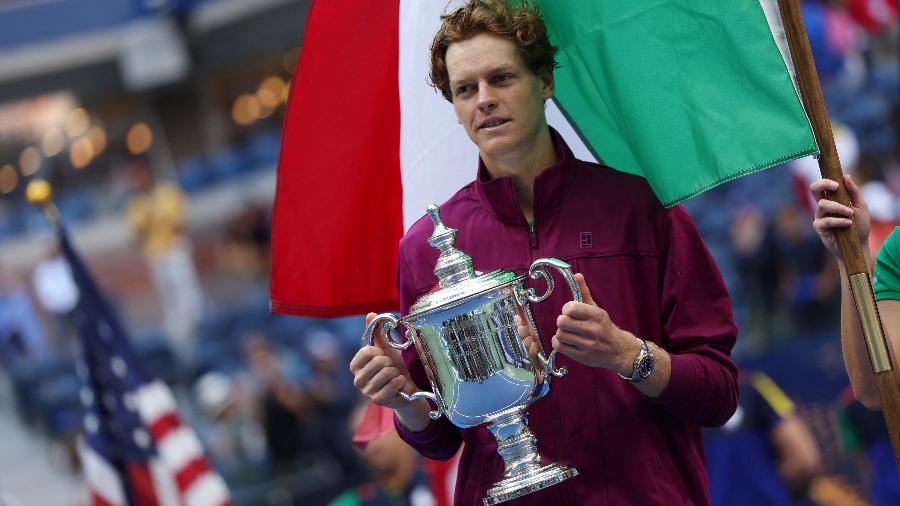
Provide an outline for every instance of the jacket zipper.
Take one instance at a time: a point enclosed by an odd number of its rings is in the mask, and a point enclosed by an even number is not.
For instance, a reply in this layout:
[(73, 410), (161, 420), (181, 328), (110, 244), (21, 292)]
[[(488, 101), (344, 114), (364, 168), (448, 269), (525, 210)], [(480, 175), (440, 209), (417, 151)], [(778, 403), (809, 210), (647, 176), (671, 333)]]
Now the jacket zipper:
[(532, 249), (536, 249), (538, 246), (538, 238), (536, 233), (536, 229), (533, 222), (528, 224), (530, 243)]
[[(538, 247), (539, 243), (534, 221), (527, 223), (531, 249), (529, 256), (529, 266), (535, 259), (535, 254), (539, 254)], [(553, 427), (553, 431), (557, 439), (557, 443), (564, 458), (568, 458), (568, 453), (567, 448), (562, 439), (562, 429), (559, 417), (553, 417), (551, 423)], [(556, 489), (557, 499), (562, 504), (571, 505), (571, 499), (567, 490), (561, 489)], [(557, 396), (551, 396), (552, 410), (557, 413), (560, 409)], [(535, 314), (535, 318), (537, 321), (538, 313), (538, 309), (532, 304), (532, 309)], [(550, 348), (544, 351), (549, 354)]]

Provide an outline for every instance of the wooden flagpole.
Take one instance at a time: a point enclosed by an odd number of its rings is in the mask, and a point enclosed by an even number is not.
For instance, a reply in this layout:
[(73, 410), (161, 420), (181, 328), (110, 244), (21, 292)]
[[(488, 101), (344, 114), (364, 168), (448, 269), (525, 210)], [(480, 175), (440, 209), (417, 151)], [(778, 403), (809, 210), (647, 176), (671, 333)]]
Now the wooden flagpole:
[[(874, 298), (868, 267), (858, 242), (858, 232), (855, 221), (850, 228), (836, 230), (836, 240), (843, 257), (870, 358), (889, 436), (897, 464), (900, 469), (900, 390), (895, 374), (895, 358), (885, 336)], [(843, 175), (818, 76), (813, 60), (798, 0), (778, 0), (779, 7), (796, 72), (802, 102), (809, 118), (820, 153), (818, 161), (822, 177), (839, 182), (840, 188), (830, 198), (846, 206), (850, 206), (849, 196), (843, 181)]]

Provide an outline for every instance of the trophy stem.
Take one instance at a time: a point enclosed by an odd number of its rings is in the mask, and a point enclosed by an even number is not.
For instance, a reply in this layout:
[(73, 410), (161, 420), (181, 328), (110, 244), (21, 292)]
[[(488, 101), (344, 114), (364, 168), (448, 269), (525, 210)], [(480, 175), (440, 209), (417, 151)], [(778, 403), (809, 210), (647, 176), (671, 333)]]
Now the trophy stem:
[(487, 427), (495, 437), (498, 443), (498, 452), (504, 461), (505, 467), (503, 478), (505, 479), (535, 470), (540, 467), (540, 456), (537, 451), (537, 440), (528, 427), (527, 422), (526, 406), (521, 406), (508, 411), (493, 419)]
[(485, 506), (495, 505), (542, 489), (561, 482), (578, 474), (577, 469), (557, 464), (541, 465), (541, 459), (537, 449), (537, 440), (528, 427), (527, 422), (526, 406), (519, 406), (495, 416), (487, 426), (498, 442), (498, 452), (502, 458), (505, 466), (503, 478), (491, 487), (483, 500)]

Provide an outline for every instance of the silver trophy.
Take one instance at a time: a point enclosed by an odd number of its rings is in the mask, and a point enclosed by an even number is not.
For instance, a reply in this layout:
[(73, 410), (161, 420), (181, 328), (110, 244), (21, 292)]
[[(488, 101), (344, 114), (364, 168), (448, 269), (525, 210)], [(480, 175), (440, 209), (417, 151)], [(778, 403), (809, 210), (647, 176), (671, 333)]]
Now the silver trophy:
[[(424, 295), (410, 309), (410, 315), (401, 318), (389, 313), (379, 314), (367, 327), (363, 335), (363, 345), (372, 345), (375, 330), (381, 326), (388, 343), (401, 351), (414, 344), (430, 381), (433, 393), (421, 391), (409, 395), (401, 394), (406, 400), (429, 399), (437, 408), (429, 413), (432, 420), (444, 415), (457, 427), (466, 428), (486, 424), (497, 440), (499, 453), (505, 464), (504, 477), (492, 486), (484, 499), (484, 505), (494, 505), (559, 483), (578, 474), (577, 469), (553, 463), (542, 465), (537, 449), (537, 440), (527, 426), (527, 407), (549, 393), (551, 376), (562, 377), (567, 370), (555, 368), (556, 349), (546, 359), (542, 352), (538, 358), (541, 364), (533, 364), (517, 332), (513, 316), (522, 315), (536, 337), (537, 329), (529, 304), (544, 301), (553, 290), (553, 279), (546, 267), (553, 267), (563, 275), (576, 301), (581, 301), (580, 293), (568, 263), (552, 258), (538, 259), (531, 265), (528, 274), (532, 279), (543, 278), (548, 286), (545, 294), (538, 296), (533, 289), (523, 287), (525, 276), (499, 270), (479, 275), (474, 270), (471, 258), (454, 246), (456, 230), (444, 226), (440, 219), (438, 206), (430, 205), (427, 211), (434, 223), (434, 231), (428, 242), (441, 251), (434, 271), (439, 280), (440, 290)], [(390, 331), (402, 323), (406, 328), (405, 339), (401, 341), (392, 336)]]

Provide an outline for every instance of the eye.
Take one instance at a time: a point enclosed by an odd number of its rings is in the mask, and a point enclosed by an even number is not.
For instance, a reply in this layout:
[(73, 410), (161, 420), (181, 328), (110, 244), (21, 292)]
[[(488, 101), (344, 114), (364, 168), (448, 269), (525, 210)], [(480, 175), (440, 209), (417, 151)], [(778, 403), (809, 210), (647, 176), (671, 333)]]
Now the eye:
[(455, 96), (464, 96), (471, 93), (474, 89), (473, 85), (469, 84), (463, 84), (456, 87), (455, 92)]
[(512, 80), (513, 77), (512, 74), (504, 73), (505, 74), (500, 74), (495, 77), (494, 80), (497, 83), (507, 83)]

